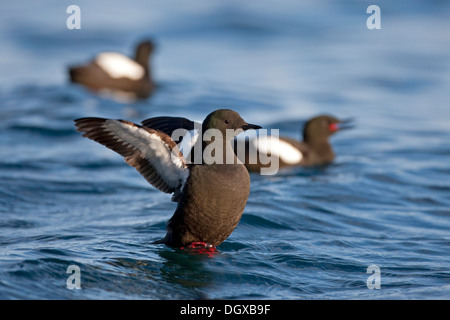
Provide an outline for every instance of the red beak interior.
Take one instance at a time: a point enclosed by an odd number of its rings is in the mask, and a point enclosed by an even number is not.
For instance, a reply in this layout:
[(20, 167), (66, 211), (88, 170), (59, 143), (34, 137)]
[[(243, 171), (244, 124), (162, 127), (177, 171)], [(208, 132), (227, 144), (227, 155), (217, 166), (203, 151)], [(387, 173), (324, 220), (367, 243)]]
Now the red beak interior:
[(334, 132), (338, 130), (339, 128), (338, 123), (331, 123), (329, 126), (329, 130), (332, 132)]

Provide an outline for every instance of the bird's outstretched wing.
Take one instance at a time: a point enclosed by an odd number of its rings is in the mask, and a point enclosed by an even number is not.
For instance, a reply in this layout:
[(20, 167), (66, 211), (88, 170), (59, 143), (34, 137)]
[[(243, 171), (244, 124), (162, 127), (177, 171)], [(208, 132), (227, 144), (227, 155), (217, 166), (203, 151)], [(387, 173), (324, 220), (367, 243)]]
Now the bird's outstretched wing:
[[(202, 123), (193, 121), (182, 117), (175, 117), (164, 116), (160, 117), (156, 117), (147, 119), (142, 122), (142, 126), (163, 132), (174, 139), (178, 144), (180, 150), (183, 154), (185, 159), (187, 159), (187, 163), (191, 163), (195, 160), (192, 150), (193, 147), (197, 141), (202, 128)], [(182, 130), (179, 132), (174, 136), (175, 130)]]
[(189, 169), (175, 142), (168, 135), (163, 132), (135, 124), (130, 121), (99, 118), (91, 118), (75, 119), (75, 125), (78, 131), (84, 133), (83, 136), (95, 141), (122, 155), (127, 163), (135, 168), (151, 185), (160, 190), (167, 193), (171, 193), (175, 192), (173, 199), (175, 201), (179, 200), (177, 196), (182, 189), (189, 174)]
[[(171, 117), (164, 116), (160, 117), (156, 117), (147, 119), (142, 121), (142, 125), (148, 128), (161, 131), (165, 133), (170, 137), (174, 131), (178, 129), (184, 129), (190, 131), (196, 129), (196, 122), (190, 120), (186, 118), (180, 117)], [(201, 124), (197, 124), (201, 129)]]

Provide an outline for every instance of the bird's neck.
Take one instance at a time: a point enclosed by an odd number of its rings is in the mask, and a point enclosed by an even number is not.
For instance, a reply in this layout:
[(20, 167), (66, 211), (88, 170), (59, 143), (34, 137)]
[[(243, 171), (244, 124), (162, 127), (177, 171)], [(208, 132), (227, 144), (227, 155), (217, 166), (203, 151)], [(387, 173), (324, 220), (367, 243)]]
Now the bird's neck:
[(201, 162), (204, 164), (234, 164), (238, 163), (236, 155), (230, 141), (228, 140), (222, 141), (221, 139), (216, 141), (203, 141), (202, 146), (203, 161)]
[(135, 61), (144, 67), (146, 73), (150, 74), (150, 72), (149, 55), (148, 53), (143, 51), (144, 50), (138, 50), (136, 53)]
[(313, 151), (322, 158), (325, 159), (333, 159), (334, 157), (334, 152), (331, 145), (328, 140), (328, 138), (322, 138), (318, 139), (310, 139), (307, 141), (305, 141), (311, 150)]

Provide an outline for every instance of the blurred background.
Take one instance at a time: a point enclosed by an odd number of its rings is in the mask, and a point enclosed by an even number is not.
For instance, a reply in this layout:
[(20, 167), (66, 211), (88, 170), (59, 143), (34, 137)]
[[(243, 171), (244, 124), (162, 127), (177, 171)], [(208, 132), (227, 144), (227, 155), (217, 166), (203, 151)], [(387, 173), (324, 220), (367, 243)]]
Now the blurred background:
[[(382, 0), (258, 1), (212, 0), (129, 1), (43, 0), (39, 1), (0, 1), (0, 298), (88, 298), (147, 298), (292, 299), (307, 298), (449, 298), (450, 190), (450, 107), (450, 2), (442, 0)], [(80, 136), (74, 129), (73, 119), (88, 116), (123, 118), (137, 123), (149, 117), (164, 115), (182, 116), (201, 121), (209, 112), (220, 107), (235, 109), (248, 121), (300, 140), (303, 123), (310, 117), (323, 113), (356, 119), (356, 128), (333, 137), (337, 160), (328, 168), (291, 170), (274, 177), (252, 176), (252, 191), (241, 223), (214, 259), (201, 260), (167, 248), (151, 246), (151, 242), (163, 236), (165, 223), (175, 208), (169, 197), (153, 189), (117, 155)], [(116, 51), (133, 57), (136, 43), (147, 38), (154, 40), (157, 49), (151, 59), (152, 74), (158, 88), (150, 98), (128, 104), (98, 96), (69, 81), (67, 66), (86, 63), (101, 51)], [(72, 263), (81, 266), (83, 291), (67, 290), (65, 269)], [(381, 267), (382, 290), (368, 290), (366, 268), (373, 263)], [(81, 8), (81, 30), (68, 30), (66, 8), (75, 4)], [(368, 30), (366, 8), (376, 4), (381, 8), (381, 30)]]
[[(227, 97), (201, 103), (239, 107), (233, 99), (245, 98), (246, 102), (253, 104), (252, 109), (269, 111), (258, 117), (304, 116), (345, 105), (350, 108), (348, 113), (366, 112), (370, 109), (381, 109), (390, 106), (396, 113), (405, 114), (412, 108), (431, 111), (434, 119), (439, 121), (444, 96), (448, 83), (448, 55), (449, 43), (447, 14), (449, 9), (446, 1), (378, 1), (381, 11), (381, 30), (370, 30), (366, 28), (367, 7), (374, 3), (370, 1), (321, 1), (316, 4), (309, 4), (303, 1), (263, 1), (245, 4), (233, 1), (199, 1), (188, 2), (182, 1), (142, 1), (124, 2), (54, 1), (7, 3), (1, 4), (1, 40), (2, 45), (0, 86), (3, 90), (27, 86), (42, 87), (67, 85), (67, 66), (86, 62), (102, 51), (117, 51), (133, 56), (136, 43), (144, 38), (153, 38), (158, 47), (152, 62), (154, 78), (163, 88), (161, 95), (170, 90), (174, 105), (182, 94), (183, 114), (190, 111), (186, 99), (194, 99), (202, 95), (213, 95), (210, 90), (223, 91), (229, 90)], [(66, 28), (67, 6), (77, 4), (81, 10), (81, 30), (70, 30)], [(157, 96), (149, 105), (168, 104), (167, 100)]]

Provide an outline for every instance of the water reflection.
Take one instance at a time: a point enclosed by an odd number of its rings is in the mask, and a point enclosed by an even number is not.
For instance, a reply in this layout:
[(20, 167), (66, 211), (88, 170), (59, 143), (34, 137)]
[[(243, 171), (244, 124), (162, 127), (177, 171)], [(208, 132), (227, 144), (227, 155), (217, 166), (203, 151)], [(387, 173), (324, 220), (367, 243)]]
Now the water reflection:
[[(157, 256), (148, 260), (144, 259), (116, 258), (103, 262), (113, 267), (115, 278), (119, 274), (126, 277), (121, 277), (120, 281), (126, 285), (119, 285), (116, 278), (116, 291), (118, 286), (125, 288), (129, 291), (130, 287), (134, 287), (134, 291), (147, 295), (151, 294), (151, 299), (208, 299), (207, 289), (213, 287), (214, 279), (213, 272), (206, 267), (208, 260), (215, 257), (207, 254), (190, 253), (180, 249), (174, 249), (163, 246), (151, 252)], [(147, 282), (139, 286), (136, 286), (135, 279)], [(153, 293), (146, 291), (147, 290), (153, 291)]]

